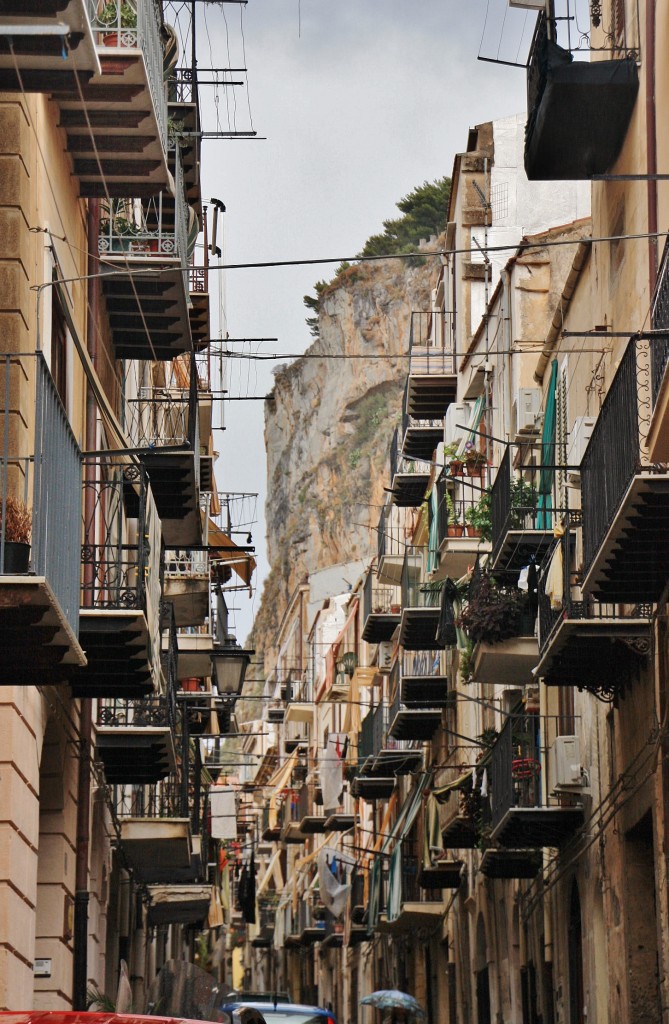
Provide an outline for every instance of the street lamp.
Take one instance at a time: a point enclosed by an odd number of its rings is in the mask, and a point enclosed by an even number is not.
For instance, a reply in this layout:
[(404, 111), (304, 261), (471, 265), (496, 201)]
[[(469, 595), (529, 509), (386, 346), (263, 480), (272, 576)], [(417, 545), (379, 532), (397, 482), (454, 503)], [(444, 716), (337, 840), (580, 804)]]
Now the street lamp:
[(255, 651), (241, 648), (233, 634), (228, 634), (220, 645), (214, 647), (212, 651), (212, 658), (214, 665), (214, 673), (219, 694), (239, 694), (242, 688), (247, 667)]

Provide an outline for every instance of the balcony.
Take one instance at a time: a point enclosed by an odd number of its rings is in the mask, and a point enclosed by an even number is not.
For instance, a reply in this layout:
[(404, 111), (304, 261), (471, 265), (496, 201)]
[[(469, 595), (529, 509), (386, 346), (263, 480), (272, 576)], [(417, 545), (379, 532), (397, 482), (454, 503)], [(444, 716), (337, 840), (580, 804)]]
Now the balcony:
[[(480, 467), (480, 475), (470, 476), (461, 472), (456, 476), (443, 472), (434, 485), (437, 498), (437, 517), (438, 563), (432, 577), (439, 580), (448, 577), (459, 579), (466, 574), (476, 561), (476, 557), (490, 551), (489, 531), (486, 519), (487, 494), (488, 466)], [(431, 501), (428, 506), (430, 524), (435, 513)]]
[(208, 346), (211, 337), (210, 316), (209, 271), (207, 249), (204, 250), (201, 262), (196, 262), (197, 246), (191, 257), (191, 262), (189, 268), (189, 293), (190, 301), (189, 314), (191, 334), (195, 351), (200, 352)]
[[(652, 411), (650, 427), (647, 440), (649, 460), (653, 463), (669, 463), (669, 375), (666, 371), (669, 364), (669, 332), (663, 336), (659, 334), (655, 335), (651, 344), (651, 367)], [(663, 255), (652, 306), (652, 329), (656, 332), (667, 331), (669, 327), (669, 246), (665, 243)]]
[(379, 932), (395, 935), (414, 931), (419, 928), (435, 929), (447, 909), (440, 889), (427, 890), (420, 885), (421, 866), (417, 857), (405, 854), (406, 843), (404, 843), (401, 873), (399, 878), (400, 892), (393, 896), (391, 884), (387, 881), (385, 888), (388, 895), (386, 915), (380, 917), (377, 926)]
[(96, 750), (105, 767), (105, 776), (109, 785), (155, 783), (170, 775), (175, 769), (174, 737), (176, 726), (176, 704), (173, 690), (166, 694), (138, 700), (110, 699), (99, 701)]
[(400, 622), (400, 605), (401, 597), (400, 588), (396, 586), (379, 586), (376, 582), (376, 575), (371, 569), (366, 576), (363, 590), (362, 639), (369, 643), (378, 643), (390, 640)]
[(413, 459), (431, 461), (438, 445), (443, 440), (445, 407), (443, 412), (432, 417), (417, 417), (411, 414), (409, 402), (409, 379), (407, 378), (404, 395), (402, 417), (399, 435), (401, 441), (399, 455), (405, 459)]
[[(539, 645), (540, 657), (536, 673), (548, 685), (574, 686), (592, 693), (601, 699), (611, 701), (621, 694), (641, 663), (650, 656), (652, 633), (652, 605), (602, 604), (584, 595), (574, 583), (577, 574), (574, 569), (576, 535), (581, 519), (580, 513), (571, 513), (566, 522), (564, 535), (556, 543), (545, 559), (539, 584)], [(549, 568), (555, 557), (562, 572), (562, 583), (559, 607), (554, 607), (546, 593)]]
[[(0, 641), (5, 681), (22, 686), (62, 681), (87, 660), (79, 637), (79, 563), (81, 511), (81, 455), (42, 354), (1, 356), (3, 400), (0, 405), (0, 516), (7, 524), (0, 531)], [(24, 502), (31, 516), (31, 528), (25, 536), (13, 531), (11, 509), (21, 513)], [(23, 552), (23, 561), (14, 561), (16, 551)]]
[(188, 215), (183, 188), (182, 164), (177, 150), (173, 194), (164, 192), (139, 200), (127, 186), (123, 197), (113, 199), (102, 209), (98, 247), (103, 276), (102, 285), (108, 312), (115, 358), (163, 361), (192, 350), (189, 313), (188, 270)]
[(171, 924), (179, 924), (192, 927), (204, 925), (210, 908), (212, 893), (212, 886), (208, 884), (152, 885), (147, 887), (151, 902), (147, 912), (147, 923), (152, 926), (165, 926)]
[(165, 561), (164, 586), (163, 591), (165, 600), (173, 604), (176, 626), (181, 627), (203, 625), (209, 611), (210, 570), (208, 553), (205, 551), (176, 549), (167, 553)]
[[(541, 495), (542, 471), (539, 466), (530, 466), (517, 469), (511, 465), (511, 449), (507, 448), (492, 486), (491, 494), (492, 547), (491, 566), (493, 571), (516, 573), (533, 559), (539, 564), (553, 541), (553, 525), (561, 519), (565, 509), (544, 509)], [(548, 477), (548, 486), (552, 489), (553, 472), (549, 470), (542, 473)]]
[(388, 705), (382, 700), (376, 707), (368, 712), (361, 724), (358, 747), (359, 773), (352, 782), (352, 795), (366, 800), (385, 799), (392, 793), (395, 785), (395, 777), (415, 772), (422, 766), (423, 758), (422, 751), (405, 742), (396, 740), (388, 735)]
[(525, 148), (525, 169), (529, 180), (584, 179), (606, 172), (615, 161), (624, 141), (638, 90), (638, 76), (635, 58), (631, 56), (610, 60), (574, 61), (572, 54), (548, 37), (546, 16), (542, 14), (537, 23), (527, 70), (528, 114)]
[(472, 578), (466, 605), (460, 616), (460, 621), (473, 645), (472, 676), (476, 681), (511, 687), (521, 686), (532, 682), (538, 659), (538, 645), (535, 631), (536, 603), (514, 586), (502, 586), (488, 574), (481, 574)]
[(515, 850), (490, 847), (483, 852), (480, 866), (480, 870), (487, 878), (518, 879), (533, 879), (541, 871), (543, 860), (540, 850)]
[[(3, 91), (20, 91), (21, 82), (16, 72), (17, 68), (24, 83), (32, 80), (48, 83), (51, 88), (75, 89), (77, 77), (82, 84), (88, 83), (93, 76), (99, 76), (101, 69), (90, 19), (90, 0), (16, 0), (3, 5), (0, 26), (0, 79)], [(18, 27), (23, 30), (20, 34), (11, 34), (11, 27)]]
[[(181, 66), (172, 68), (166, 79), (168, 114), (173, 126), (173, 139), (177, 141), (183, 159), (186, 194), (189, 205), (193, 206), (200, 220), (202, 219), (202, 208), (200, 175), (201, 157), (201, 137), (200, 102), (197, 67)], [(183, 54), (182, 58), (188, 59), (188, 55)]]
[(114, 787), (115, 812), (120, 821), (122, 847), (131, 865), (140, 880), (148, 884), (181, 884), (193, 880), (199, 868), (199, 840), (193, 838), (188, 810), (188, 791), (178, 773), (154, 785)]
[(404, 458), (400, 451), (400, 435), (399, 428), (395, 429), (391, 440), (390, 455), (390, 475), (391, 485), (390, 490), (392, 503), (398, 507), (417, 508), (422, 504), (429, 482), (432, 470), (432, 462)]
[(447, 407), (456, 400), (457, 382), (452, 314), (437, 310), (426, 312), (413, 312), (411, 319), (407, 400), (407, 410), (414, 419), (439, 419), (445, 415)]
[(490, 762), (490, 774), (492, 783), (491, 838), (494, 846), (518, 850), (562, 847), (584, 824), (584, 813), (577, 796), (571, 794), (548, 798), (549, 782), (543, 778), (547, 761), (545, 744), (554, 738), (558, 724), (556, 720), (533, 714), (509, 715), (492, 748)]
[(391, 678), (391, 689), (393, 694), (389, 712), (389, 736), (397, 740), (411, 740), (423, 742), (427, 742), (431, 740), (441, 724), (442, 714), (441, 708), (427, 706), (421, 701), (415, 702), (411, 700), (408, 704), (402, 700), (403, 692), (403, 680), (400, 682), (400, 673), (396, 670)]
[(406, 650), (440, 650), (442, 645), (435, 639), (440, 617), (441, 584), (430, 584), (425, 578), (425, 549), (407, 545), (403, 564), (401, 589), (402, 595), (402, 611), (400, 625), (399, 643)]
[(598, 601), (631, 605), (657, 602), (669, 576), (669, 476), (666, 465), (650, 463), (645, 443), (648, 429), (649, 398), (652, 394), (652, 364), (649, 341), (634, 338), (629, 343), (610, 386), (581, 463), (581, 484), (583, 527), (583, 591)]
[(301, 831), (301, 822), (310, 808), (308, 797), (308, 788), (305, 784), (299, 791), (294, 788), (287, 789), (283, 806), (281, 834), (281, 842), (288, 844), (303, 844), (309, 836)]
[(402, 522), (396, 505), (390, 504), (383, 507), (379, 520), (377, 531), (378, 544), (377, 551), (377, 579), (380, 584), (395, 586), (401, 583), (401, 574), (404, 555), (404, 546), (407, 534), (407, 530)]
[(344, 941), (344, 921), (336, 918), (329, 912), (325, 911), (323, 932), (320, 940), (322, 949), (339, 949), (343, 947)]
[[(89, 0), (88, 10), (100, 71), (81, 86), (75, 81), (65, 82), (37, 69), (21, 76), (28, 91), (49, 92), (60, 108), (60, 124), (67, 136), (67, 147), (72, 156), (74, 174), (80, 179), (80, 196), (105, 198), (125, 196), (148, 197), (169, 186), (169, 174), (166, 156), (167, 140), (167, 108), (163, 78), (163, 49), (161, 41), (161, 11), (155, 0), (139, 0), (133, 5), (136, 9), (136, 25), (130, 25), (123, 0), (113, 0), (115, 17), (103, 21), (101, 11), (110, 11), (109, 5), (99, 5)], [(4, 78), (9, 72), (1, 72), (0, 83), (4, 87)]]
[(312, 904), (303, 900), (298, 906), (296, 927), (300, 946), (307, 947), (321, 941), (325, 934), (325, 921), (316, 919), (314, 908)]
[(82, 586), (81, 591), (80, 636), (87, 653), (88, 665), (73, 672), (71, 683), (74, 696), (135, 698), (147, 696), (159, 690), (161, 573), (160, 566), (160, 523), (145, 472), (141, 467), (109, 458), (85, 463), (83, 493), (83, 546), (81, 550)]
[(124, 419), (126, 431), (148, 474), (166, 546), (177, 549), (202, 544), (202, 522), (199, 499), (200, 479), (200, 441), (198, 407), (197, 376), (194, 362), (175, 361), (157, 369), (145, 363), (129, 362), (126, 369)]

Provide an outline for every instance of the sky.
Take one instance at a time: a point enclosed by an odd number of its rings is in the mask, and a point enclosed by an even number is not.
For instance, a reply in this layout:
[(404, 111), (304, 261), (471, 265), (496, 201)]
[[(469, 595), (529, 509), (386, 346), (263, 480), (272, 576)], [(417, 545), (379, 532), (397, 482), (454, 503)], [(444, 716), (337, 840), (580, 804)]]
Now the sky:
[[(243, 87), (202, 87), (203, 131), (257, 131), (257, 139), (204, 139), (202, 150), (203, 199), (217, 198), (225, 203), (222, 263), (352, 257), (397, 209), (395, 203), (420, 183), (451, 174), (455, 154), (465, 149), (470, 126), (525, 110), (525, 69), (480, 61), (478, 56), (525, 62), (535, 16), (530, 12), (509, 9), (505, 0), (250, 0), (245, 4), (197, 3), (198, 65), (201, 80), (209, 68), (246, 67)], [(233, 338), (278, 338), (275, 343), (229, 345), (236, 350), (300, 354), (310, 343), (303, 297), (320, 278), (332, 278), (336, 264), (320, 266), (225, 270), (220, 299), (212, 295), (215, 336), (219, 326)], [(258, 559), (257, 590), (252, 601), (243, 593), (233, 594), (231, 619), (238, 638), (245, 639), (260, 601), (260, 588), (267, 569), (264, 547), (265, 462), (262, 401), (226, 402), (225, 431), (216, 435), (216, 478), (220, 491), (258, 492), (257, 523), (252, 529)], [(227, 385), (230, 396), (263, 396), (272, 388), (271, 364), (230, 360)]]

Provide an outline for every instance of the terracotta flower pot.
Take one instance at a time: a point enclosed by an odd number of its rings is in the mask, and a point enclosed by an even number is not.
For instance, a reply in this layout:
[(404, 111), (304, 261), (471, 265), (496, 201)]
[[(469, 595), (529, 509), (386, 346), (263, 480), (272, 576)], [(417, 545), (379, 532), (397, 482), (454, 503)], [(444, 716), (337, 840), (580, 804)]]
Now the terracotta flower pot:
[(466, 530), (467, 536), (472, 537), (481, 537), (481, 530), (471, 525), (467, 525)]
[(447, 536), (452, 537), (462, 537), (464, 533), (464, 529), (463, 525), (459, 524), (449, 524), (447, 528)]
[(463, 462), (459, 460), (452, 460), (449, 465), (450, 476), (461, 476), (463, 473)]

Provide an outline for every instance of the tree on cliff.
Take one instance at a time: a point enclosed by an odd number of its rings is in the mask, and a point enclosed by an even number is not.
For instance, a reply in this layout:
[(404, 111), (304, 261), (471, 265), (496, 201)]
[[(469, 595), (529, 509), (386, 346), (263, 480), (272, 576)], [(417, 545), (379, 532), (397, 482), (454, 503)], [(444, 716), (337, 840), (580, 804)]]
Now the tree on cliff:
[[(444, 177), (433, 182), (425, 182), (414, 189), (395, 204), (403, 216), (383, 221), (384, 231), (369, 237), (359, 255), (363, 257), (399, 254), (413, 252), (421, 239), (426, 239), (444, 230), (451, 187), (451, 178)], [(319, 323), (318, 314), (322, 293), (334, 283), (320, 280), (314, 285), (316, 296), (306, 295), (303, 299), (305, 306), (314, 314), (307, 318), (306, 322), (313, 337), (319, 337)], [(337, 270), (334, 280), (351, 265), (343, 262)]]

